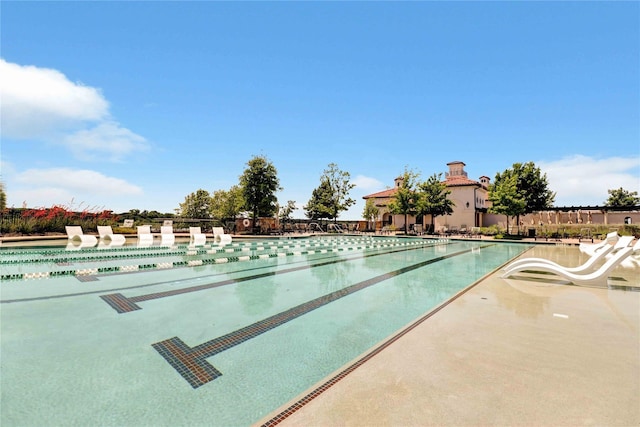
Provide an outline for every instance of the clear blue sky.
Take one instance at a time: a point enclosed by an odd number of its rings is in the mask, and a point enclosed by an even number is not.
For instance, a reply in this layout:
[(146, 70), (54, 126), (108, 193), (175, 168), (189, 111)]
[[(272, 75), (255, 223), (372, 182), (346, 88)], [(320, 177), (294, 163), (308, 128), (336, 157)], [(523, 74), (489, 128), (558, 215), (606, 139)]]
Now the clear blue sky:
[(236, 184), (252, 155), (265, 155), (274, 163), (284, 190), (277, 194), (281, 203), (294, 199), (300, 207), (294, 217), (305, 217), (302, 209), (329, 163), (336, 163), (358, 185), (350, 194), (358, 203), (340, 218), (360, 219), (364, 204), (361, 196), (385, 189), (407, 167), (427, 176), (446, 171), (448, 161), (464, 161), (470, 178), (493, 177), (518, 162), (534, 161), (547, 175), (558, 205), (602, 204), (613, 187), (640, 192), (640, 2), (23, 2), (1, 1), (2, 176), (10, 206), (48, 207), (54, 204), (121, 212), (134, 208), (171, 212), (193, 191), (227, 189)]

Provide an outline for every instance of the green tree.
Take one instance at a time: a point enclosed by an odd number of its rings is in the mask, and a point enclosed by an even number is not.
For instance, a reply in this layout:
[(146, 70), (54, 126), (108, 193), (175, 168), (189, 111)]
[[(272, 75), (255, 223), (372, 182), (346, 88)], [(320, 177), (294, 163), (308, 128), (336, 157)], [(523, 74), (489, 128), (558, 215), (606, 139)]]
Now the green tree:
[(517, 215), (519, 224), (519, 215), (541, 211), (552, 207), (556, 194), (549, 189), (546, 174), (542, 174), (541, 170), (531, 161), (526, 163), (514, 163), (511, 169), (505, 170), (502, 174), (497, 173), (493, 184), (499, 184), (504, 180), (508, 180), (512, 177), (516, 177), (516, 190), (519, 195), (525, 202), (525, 207), (523, 211)]
[(509, 217), (518, 216), (525, 212), (526, 206), (526, 199), (517, 189), (518, 176), (514, 175), (500, 177), (502, 178), (490, 186), (488, 198), (492, 205), (487, 211), (498, 214), (503, 214), (507, 216), (507, 234), (509, 234)]
[(445, 183), (441, 181), (442, 173), (434, 174), (425, 181), (418, 185), (420, 195), (417, 207), (417, 214), (422, 215), (430, 215), (431, 219), (430, 232), (433, 232), (435, 218), (439, 216), (451, 215), (456, 204), (447, 197), (452, 193), (447, 188)]
[(5, 186), (3, 182), (0, 182), (0, 210), (2, 210), (6, 209), (7, 202), (7, 198), (5, 190)]
[(610, 207), (631, 207), (640, 205), (640, 199), (637, 191), (627, 191), (621, 187), (618, 189), (608, 189), (609, 199), (605, 202), (605, 206)]
[(404, 232), (407, 233), (407, 229), (408, 215), (416, 215), (419, 196), (417, 190), (417, 179), (419, 178), (419, 174), (405, 168), (401, 181), (393, 198), (388, 205), (391, 214), (404, 214)]
[(278, 217), (281, 222), (282, 230), (284, 230), (286, 222), (290, 222), (292, 213), (297, 209), (295, 201), (289, 200), (285, 206), (280, 207), (278, 214)]
[(305, 216), (310, 219), (314, 220), (323, 219), (332, 219), (331, 212), (329, 207), (331, 203), (332, 195), (331, 187), (329, 182), (325, 177), (321, 177), (320, 185), (312, 191), (311, 197), (307, 204), (303, 207), (305, 210)]
[(363, 212), (363, 218), (367, 220), (368, 224), (368, 228), (371, 228), (370, 225), (371, 222), (375, 221), (379, 214), (379, 208), (375, 204), (374, 199), (367, 199), (365, 205)]
[(212, 216), (221, 221), (226, 220), (235, 219), (242, 210), (244, 205), (244, 202), (241, 189), (239, 186), (235, 185), (228, 190), (215, 190), (212, 197), (211, 208)]
[(323, 173), (320, 179), (320, 186), (313, 191), (311, 199), (305, 208), (307, 212), (306, 216), (312, 219), (321, 218), (333, 219), (335, 223), (341, 211), (346, 210), (355, 203), (355, 200), (349, 197), (349, 192), (355, 185), (350, 182), (350, 173), (340, 170), (337, 164), (331, 162)]
[(261, 216), (272, 216), (277, 210), (277, 201), (276, 192), (282, 190), (275, 166), (264, 156), (255, 156), (247, 162), (247, 167), (244, 172), (240, 177), (240, 186), (244, 201), (244, 209), (251, 212), (252, 220), (252, 230), (255, 230), (257, 219)]
[[(210, 218), (211, 214), (211, 197), (208, 191), (200, 189), (193, 193), (192, 193), (185, 197), (185, 201), (180, 204), (180, 216), (187, 218)], [(146, 211), (140, 214), (142, 216), (146, 216)]]
[(334, 163), (330, 163), (323, 173), (331, 189), (331, 200), (328, 209), (335, 223), (341, 212), (347, 210), (355, 203), (355, 200), (349, 197), (350, 190), (354, 188), (356, 185), (350, 182), (350, 173), (339, 169), (338, 165)]

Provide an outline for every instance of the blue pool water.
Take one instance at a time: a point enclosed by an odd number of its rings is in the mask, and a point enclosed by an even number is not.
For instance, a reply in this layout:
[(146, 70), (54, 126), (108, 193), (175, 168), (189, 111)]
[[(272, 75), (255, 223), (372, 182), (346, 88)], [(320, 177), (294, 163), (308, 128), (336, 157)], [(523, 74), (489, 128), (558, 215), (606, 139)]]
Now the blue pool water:
[(172, 247), (64, 248), (5, 248), (0, 251), (1, 278), (0, 292), (2, 388), (0, 424), (15, 426), (62, 426), (111, 425), (116, 426), (251, 425), (367, 351), (528, 248), (528, 245), (472, 241), (439, 241), (424, 239), (362, 236), (233, 242), (225, 246), (190, 247), (182, 243)]

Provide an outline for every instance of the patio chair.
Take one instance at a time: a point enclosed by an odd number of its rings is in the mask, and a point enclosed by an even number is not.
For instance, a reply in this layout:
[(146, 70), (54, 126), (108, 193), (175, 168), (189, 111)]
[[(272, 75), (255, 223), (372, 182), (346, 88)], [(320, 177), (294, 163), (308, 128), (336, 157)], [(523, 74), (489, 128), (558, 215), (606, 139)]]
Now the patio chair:
[(222, 227), (213, 227), (212, 229), (214, 241), (217, 243), (225, 243), (223, 244), (230, 243), (232, 240), (232, 236), (229, 234), (224, 233), (224, 228)]
[(65, 226), (66, 233), (68, 237), (69, 242), (73, 244), (80, 244), (84, 247), (92, 246), (97, 244), (98, 240), (96, 236), (92, 235), (86, 235), (84, 234), (81, 226)]
[(586, 262), (579, 266), (573, 267), (567, 267), (556, 263), (550, 260), (543, 258), (523, 258), (514, 261), (505, 268), (505, 274), (507, 274), (523, 265), (535, 263), (543, 263), (563, 269), (568, 272), (575, 273), (584, 273), (594, 271), (597, 263), (605, 258), (609, 253), (613, 251), (614, 247), (612, 244), (609, 244), (601, 250), (593, 254)]
[(566, 268), (541, 262), (524, 263), (504, 273), (502, 277), (506, 278), (511, 276), (515, 273), (524, 271), (552, 273), (565, 279), (576, 285), (589, 286), (606, 286), (608, 277), (611, 272), (628, 257), (633, 253), (633, 247), (627, 247), (620, 250), (597, 270), (586, 274), (573, 273), (566, 270)]
[(172, 225), (163, 225), (165, 226), (161, 226), (161, 241), (160, 245), (165, 246), (173, 246), (175, 242), (175, 236), (174, 231)]
[(609, 257), (622, 249), (632, 246), (633, 245), (631, 245), (634, 239), (634, 236), (620, 236), (620, 237), (613, 247), (613, 251), (606, 257)]
[(202, 227), (189, 227), (190, 233), (190, 244), (193, 245), (199, 246), (200, 245), (204, 245), (206, 242), (206, 235), (202, 233), (201, 228)]
[(579, 245), (579, 249), (583, 252), (590, 254), (592, 254), (602, 249), (608, 244), (616, 244), (620, 237), (617, 232), (618, 231), (614, 231), (607, 234), (605, 239), (602, 242), (593, 244), (581, 243)]
[(97, 226), (99, 237), (101, 242), (107, 245), (117, 246), (118, 245), (123, 245), (126, 241), (126, 237), (121, 234), (114, 234), (111, 226)]
[(622, 266), (625, 267), (635, 267), (636, 265), (640, 265), (640, 239), (637, 239), (635, 243), (632, 247), (632, 252), (631, 256), (623, 261)]
[(148, 246), (153, 244), (153, 236), (151, 233), (151, 225), (143, 225), (141, 226), (137, 226), (138, 240), (138, 246)]

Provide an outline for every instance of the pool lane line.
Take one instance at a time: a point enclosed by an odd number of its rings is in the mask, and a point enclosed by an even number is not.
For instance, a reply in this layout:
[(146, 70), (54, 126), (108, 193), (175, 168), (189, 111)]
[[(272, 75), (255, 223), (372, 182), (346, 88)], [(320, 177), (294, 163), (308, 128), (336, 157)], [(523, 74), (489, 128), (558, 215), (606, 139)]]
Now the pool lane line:
[[(41, 272), (10, 274), (0, 275), (0, 281), (13, 280), (45, 279), (63, 276), (75, 276), (81, 281), (92, 281), (95, 276), (107, 274), (128, 273), (144, 270), (156, 269), (160, 270), (168, 268), (193, 267), (230, 262), (260, 259), (269, 256), (278, 256), (301, 255), (328, 252), (345, 251), (344, 245), (330, 245), (310, 244), (307, 251), (284, 253), (277, 252), (270, 254), (264, 253), (259, 255), (255, 254), (247, 257), (216, 257), (174, 262), (151, 264), (139, 264), (123, 266), (101, 267), (70, 270), (63, 270), (48, 272)], [(349, 246), (345, 250), (364, 249), (373, 248), (378, 249), (388, 247), (408, 245), (405, 243), (398, 243), (399, 239), (390, 244), (390, 240), (384, 240), (384, 244), (365, 244), (361, 246)], [(218, 249), (213, 252), (206, 250), (197, 250), (193, 253), (179, 254), (169, 254), (173, 256), (193, 256), (217, 254), (227, 252)], [(429, 244), (436, 244), (449, 243), (445, 240), (428, 240)], [(259, 250), (265, 249), (278, 248), (274, 246), (264, 246)], [(245, 252), (242, 250), (235, 250), (232, 252)]]
[(304, 265), (271, 272), (267, 272), (243, 277), (224, 280), (216, 282), (165, 291), (158, 292), (131, 297), (127, 297), (119, 293), (101, 295), (100, 297), (119, 314), (126, 313), (143, 309), (136, 303), (162, 298), (219, 287), (272, 276), (300, 271), (318, 267), (377, 256), (386, 255), (399, 252), (422, 249), (432, 245), (419, 245), (421, 246), (404, 247), (400, 249), (395, 249), (383, 252), (372, 253), (356, 256), (344, 258), (334, 259), (310, 265)]
[(205, 359), (236, 346), (325, 305), (384, 281), (440, 261), (471, 252), (472, 248), (461, 251), (456, 252), (420, 262), (357, 283), (314, 299), (219, 337), (195, 346), (191, 348), (179, 338), (174, 337), (152, 344), (153, 348), (195, 389), (221, 376), (223, 374)]
[[(96, 294), (103, 294), (106, 292), (123, 291), (169, 284), (175, 284), (176, 280), (167, 280), (169, 281), (155, 282), (147, 284), (116, 288), (87, 291), (58, 295), (53, 295), (27, 298), (4, 300), (0, 300), (0, 304), (8, 303), (25, 302), (63, 298)], [(278, 265), (267, 265), (265, 266), (256, 267), (226, 272), (220, 272), (197, 277), (190, 278), (184, 280), (197, 280), (209, 278), (217, 276), (233, 274), (241, 272), (264, 269), (278, 267)], [(304, 263), (308, 263), (308, 261), (295, 261), (287, 264), (288, 265)], [(335, 259), (335, 256), (326, 256), (317, 260)], [(131, 274), (131, 272), (118, 272), (110, 275), (123, 274)], [(181, 268), (189, 268), (185, 266), (183, 267), (175, 267), (176, 269)], [(96, 276), (100, 276), (103, 274), (99, 274)]]
[[(354, 243), (368, 243), (376, 241), (372, 239), (360, 239), (358, 240), (348, 240), (338, 243), (329, 243), (322, 241), (293, 245), (289, 243), (267, 244), (256, 244), (252, 242), (241, 246), (206, 246), (191, 247), (183, 245), (174, 246), (134, 247), (115, 247), (106, 249), (92, 248), (86, 248), (81, 252), (70, 252), (63, 249), (54, 253), (44, 253), (48, 258), (41, 258), (23, 259), (27, 256), (34, 256), (38, 254), (29, 252), (23, 254), (13, 253), (0, 253), (0, 255), (15, 257), (20, 256), (20, 259), (0, 259), (0, 265), (5, 265), (19, 264), (24, 262), (35, 263), (86, 263), (102, 259), (148, 258), (153, 257), (195, 255), (201, 255), (217, 253), (226, 253), (250, 251), (259, 251), (268, 249), (299, 248), (315, 248), (338, 247)], [(384, 242), (397, 242), (399, 239), (389, 239)]]
[[(104, 289), (91, 291), (87, 291), (58, 295), (54, 295), (26, 298), (0, 300), (0, 304), (38, 301), (89, 295), (96, 294), (103, 294), (107, 292), (122, 291), (175, 283), (175, 280), (168, 280), (170, 281), (156, 282), (148, 284), (108, 289)], [(235, 274), (241, 272), (278, 267), (278, 265), (266, 265), (268, 266), (254, 267), (226, 272), (220, 272), (192, 278), (185, 280), (195, 280), (223, 275)], [(327, 259), (335, 259), (336, 252), (330, 253), (326, 252), (328, 256), (316, 259), (315, 261)], [(295, 261), (286, 264), (289, 265), (303, 263), (307, 263), (310, 261)], [(125, 274), (132, 274), (132, 272), (117, 272), (108, 275)], [(436, 244), (431, 241), (429, 245), (420, 245), (423, 248), (432, 246)], [(189, 266), (177, 266), (173, 269), (184, 268), (189, 268)], [(106, 274), (106, 273), (95, 275), (98, 277)], [(374, 248), (379, 251), (382, 248)], [(438, 243), (443, 245), (443, 242)], [(279, 259), (275, 257), (273, 259)]]

